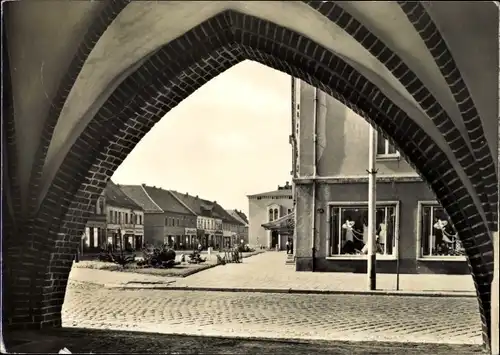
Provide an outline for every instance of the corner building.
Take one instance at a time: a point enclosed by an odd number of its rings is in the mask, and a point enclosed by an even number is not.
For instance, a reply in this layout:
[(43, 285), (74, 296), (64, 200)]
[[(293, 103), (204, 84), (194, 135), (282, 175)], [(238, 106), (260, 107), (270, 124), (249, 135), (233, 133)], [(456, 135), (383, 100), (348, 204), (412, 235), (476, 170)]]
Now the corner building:
[[(367, 228), (368, 194), (369, 123), (334, 98), (298, 79), (292, 79), (292, 133), (290, 140), (293, 150), (293, 164), (295, 215), (295, 258), (297, 271), (366, 272), (366, 257), (361, 251), (368, 238)], [(464, 252), (450, 219), (430, 189), (399, 153), (382, 135), (377, 133), (377, 199), (376, 222), (378, 246), (377, 261), (377, 273), (396, 273), (399, 259), (399, 273), (430, 273), (469, 274)]]

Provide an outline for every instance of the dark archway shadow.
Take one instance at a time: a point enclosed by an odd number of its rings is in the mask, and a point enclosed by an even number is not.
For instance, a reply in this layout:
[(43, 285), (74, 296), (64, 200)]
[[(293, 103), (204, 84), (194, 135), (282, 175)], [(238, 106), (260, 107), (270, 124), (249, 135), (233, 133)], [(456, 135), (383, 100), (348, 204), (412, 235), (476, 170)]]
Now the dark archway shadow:
[(303, 340), (274, 340), (254, 338), (222, 337), (208, 337), (108, 330), (104, 330), (77, 328), (47, 329), (41, 332), (19, 332), (11, 334), (10, 341), (6, 346), (9, 351), (21, 353), (56, 353), (61, 349), (66, 348), (74, 353), (158, 353), (235, 354), (271, 353), (276, 354), (310, 354), (361, 355), (368, 354), (398, 355), (403, 352), (407, 354), (455, 354), (460, 355), (483, 354), (483, 348), (479, 345), (404, 343), (376, 342), (370, 341), (362, 342)]

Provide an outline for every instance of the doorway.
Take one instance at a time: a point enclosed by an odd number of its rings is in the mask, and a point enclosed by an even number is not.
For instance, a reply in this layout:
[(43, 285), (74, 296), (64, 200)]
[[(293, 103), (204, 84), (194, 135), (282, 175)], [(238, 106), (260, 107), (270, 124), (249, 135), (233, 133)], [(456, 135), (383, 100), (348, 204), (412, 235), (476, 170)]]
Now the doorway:
[(279, 246), (279, 233), (276, 231), (272, 231), (271, 234), (271, 248), (274, 249), (275, 249), (278, 244)]

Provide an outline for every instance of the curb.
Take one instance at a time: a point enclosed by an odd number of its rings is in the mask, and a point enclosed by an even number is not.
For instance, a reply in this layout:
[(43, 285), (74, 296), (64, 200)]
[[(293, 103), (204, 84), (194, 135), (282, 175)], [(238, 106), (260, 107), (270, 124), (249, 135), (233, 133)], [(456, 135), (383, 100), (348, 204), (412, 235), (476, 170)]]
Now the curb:
[(467, 298), (476, 298), (475, 292), (451, 292), (413, 291), (391, 291), (387, 290), (373, 291), (354, 291), (332, 290), (312, 290), (290, 289), (273, 289), (251, 288), (226, 288), (204, 287), (172, 286), (146, 287), (139, 286), (135, 287), (120, 285), (105, 285), (105, 287), (126, 290), (142, 290), (146, 289), (153, 290), (178, 291), (219, 292), (223, 292), (258, 293), (285, 294), (306, 294), (329, 295), (352, 295), (375, 296), (394, 296), (417, 297), (444, 297)]

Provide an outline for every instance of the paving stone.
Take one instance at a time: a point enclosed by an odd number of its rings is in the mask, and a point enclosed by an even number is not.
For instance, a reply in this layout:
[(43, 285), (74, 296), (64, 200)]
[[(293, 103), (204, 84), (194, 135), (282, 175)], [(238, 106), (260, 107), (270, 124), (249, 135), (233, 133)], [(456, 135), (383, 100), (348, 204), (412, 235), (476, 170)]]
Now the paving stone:
[(410, 342), (474, 344), (482, 344), (481, 327), (477, 299), (453, 297), (448, 298), (362, 295), (314, 295), (216, 292), (107, 289), (94, 284), (70, 282), (63, 308), (63, 326), (118, 330), (130, 330), (169, 334), (180, 334), (212, 336), (262, 337), (266, 338), (289, 339)]

